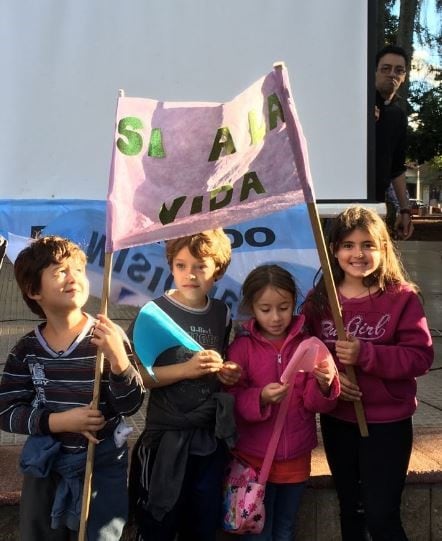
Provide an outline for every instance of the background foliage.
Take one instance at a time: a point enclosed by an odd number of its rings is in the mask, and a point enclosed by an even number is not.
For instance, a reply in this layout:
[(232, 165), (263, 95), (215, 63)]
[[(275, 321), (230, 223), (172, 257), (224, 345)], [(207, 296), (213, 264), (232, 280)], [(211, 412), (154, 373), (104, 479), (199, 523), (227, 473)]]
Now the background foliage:
[[(431, 1), (427, 0), (377, 0), (377, 45), (379, 50), (386, 44), (396, 44), (402, 46), (412, 59), (411, 68), (415, 76), (412, 81), (407, 77), (406, 85), (400, 88), (401, 102), (409, 117), (409, 136), (408, 159), (418, 164), (427, 162), (442, 173), (442, 72), (441, 68), (442, 50), (442, 0)], [(427, 51), (429, 62), (414, 54), (419, 49)]]

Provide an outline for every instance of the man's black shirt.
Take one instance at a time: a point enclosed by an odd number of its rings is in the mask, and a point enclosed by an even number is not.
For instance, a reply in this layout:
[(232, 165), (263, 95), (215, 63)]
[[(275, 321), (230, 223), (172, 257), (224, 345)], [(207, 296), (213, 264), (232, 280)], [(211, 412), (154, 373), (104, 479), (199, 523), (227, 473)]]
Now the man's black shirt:
[(377, 91), (376, 93), (376, 104), (379, 109), (379, 117), (376, 123), (376, 200), (380, 202), (385, 202), (385, 192), (392, 179), (396, 178), (406, 170), (405, 164), (406, 144), (407, 118), (405, 113), (394, 101), (385, 105), (385, 101)]

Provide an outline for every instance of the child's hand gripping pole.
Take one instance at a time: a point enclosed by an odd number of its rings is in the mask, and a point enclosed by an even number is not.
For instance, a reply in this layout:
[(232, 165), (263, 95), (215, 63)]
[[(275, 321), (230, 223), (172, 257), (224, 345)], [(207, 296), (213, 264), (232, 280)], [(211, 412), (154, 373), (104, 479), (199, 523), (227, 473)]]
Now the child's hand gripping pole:
[[(330, 307), (337, 331), (338, 339), (344, 341), (348, 339), (346, 331), (343, 323), (340, 305), (339, 305), (335, 288), (330, 269), (328, 269), (330, 275), (326, 278), (326, 273), (323, 266), (324, 278), (326, 285)], [(354, 401), (355, 412), (361, 436), (366, 437), (369, 435), (363, 407), (361, 401)], [(353, 365), (348, 364), (345, 367), (346, 374), (351, 383), (357, 386), (357, 379)], [(327, 287), (327, 280), (331, 282)]]

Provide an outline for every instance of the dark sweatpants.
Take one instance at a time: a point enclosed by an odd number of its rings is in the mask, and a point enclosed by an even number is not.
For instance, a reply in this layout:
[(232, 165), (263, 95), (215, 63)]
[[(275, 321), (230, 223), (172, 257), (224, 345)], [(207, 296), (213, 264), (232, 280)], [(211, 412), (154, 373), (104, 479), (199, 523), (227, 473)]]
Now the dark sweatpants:
[(340, 504), (342, 541), (365, 541), (367, 529), (373, 541), (408, 541), (402, 526), (400, 513), (401, 497), (405, 481), (412, 448), (413, 435), (411, 418), (396, 422), (368, 424), (369, 437), (360, 437), (358, 426), (354, 423), (344, 422), (327, 415), (321, 415), (321, 427), (327, 459), (332, 473)]
[[(156, 457), (156, 451), (144, 447), (140, 438), (133, 450), (129, 482), (129, 490), (130, 512), (137, 525), (137, 541), (173, 541), (178, 533), (178, 541), (216, 541), (216, 530), (220, 527), (222, 479), (224, 472), (226, 457), (224, 447), (220, 444), (215, 452), (207, 456), (189, 455), (182, 488), (177, 503), (164, 517), (161, 521), (155, 520), (147, 510), (146, 505), (148, 494), (148, 488), (152, 470)], [(162, 490), (167, 490), (168, 486), (163, 486)]]
[(56, 529), (51, 528), (51, 511), (57, 484), (57, 475), (53, 473), (44, 478), (37, 478), (24, 474), (20, 504), (20, 540), (25, 541), (75, 541), (77, 538), (77, 533), (64, 527)]

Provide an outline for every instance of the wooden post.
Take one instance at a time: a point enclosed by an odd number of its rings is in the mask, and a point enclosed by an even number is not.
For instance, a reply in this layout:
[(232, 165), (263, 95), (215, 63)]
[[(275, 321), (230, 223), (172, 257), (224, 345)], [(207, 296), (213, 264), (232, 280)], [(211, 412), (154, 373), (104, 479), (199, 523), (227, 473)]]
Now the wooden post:
[[(92, 475), (95, 451), (95, 444), (89, 440), (88, 445), (85, 471), (79, 532), (78, 537), (78, 541), (86, 541), (87, 519), (88, 521), (92, 481)], [(103, 274), (103, 285), (100, 309), (100, 313), (107, 315), (111, 276), (112, 258), (112, 253), (105, 253), (105, 262)], [(92, 409), (98, 409), (100, 398), (100, 390), (103, 367), (104, 356), (102, 351), (98, 348), (96, 361), (94, 387), (93, 390)]]
[[(307, 206), (310, 220), (318, 252), (329, 302), (339, 340), (347, 339), (341, 311), (331, 270), (329, 260), (318, 213), (313, 194), (309, 189), (309, 175), (308, 166), (298, 149), (303, 146), (296, 124), (294, 108), (286, 69), (283, 62), (276, 62), (273, 66), (275, 73), (280, 80), (284, 94), (282, 103), (288, 134), (292, 147), (297, 170), (303, 188), (305, 200), (308, 201)], [(357, 401), (354, 406), (360, 433), (364, 438), (369, 435), (362, 403)], [(346, 374), (352, 383), (357, 384), (354, 366), (346, 365)]]
[[(341, 310), (331, 270), (328, 256), (319, 217), (315, 203), (307, 203), (308, 211), (317, 248), (328, 298), (332, 315), (336, 328), (339, 340), (346, 340), (347, 336), (343, 322)], [(362, 403), (358, 401), (353, 402), (361, 436), (366, 437), (369, 435)], [(345, 370), (348, 377), (352, 383), (357, 384), (355, 371), (353, 365), (346, 365)]]
[[(86, 541), (87, 522), (89, 514), (89, 510), (92, 484), (92, 478), (95, 450), (95, 444), (89, 441), (88, 445), (85, 470), (83, 490), (79, 532), (77, 541)], [(105, 252), (105, 261), (103, 273), (103, 280), (100, 313), (107, 315), (108, 303), (111, 279), (112, 259), (112, 253)], [(100, 397), (101, 380), (103, 369), (104, 356), (102, 351), (98, 348), (97, 353), (94, 384), (92, 402), (92, 407), (98, 409)], [(124, 90), (119, 89), (118, 94), (119, 97), (124, 97)]]

